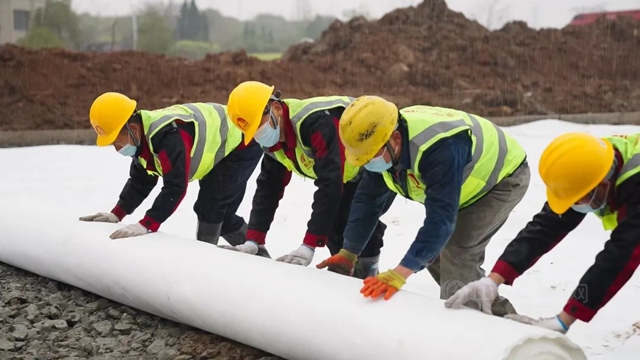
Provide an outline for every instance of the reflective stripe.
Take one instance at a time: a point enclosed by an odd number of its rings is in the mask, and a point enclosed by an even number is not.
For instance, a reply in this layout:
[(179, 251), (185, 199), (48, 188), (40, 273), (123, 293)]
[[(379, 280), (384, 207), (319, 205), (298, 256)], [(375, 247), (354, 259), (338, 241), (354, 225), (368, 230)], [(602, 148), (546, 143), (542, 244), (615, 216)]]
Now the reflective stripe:
[(623, 166), (620, 173), (620, 177), (626, 173), (640, 166), (640, 153), (632, 156)]
[[(443, 121), (426, 128), (420, 133), (413, 137), (410, 142), (410, 154), (412, 162), (416, 159), (419, 153), (419, 148), (440, 134), (453, 130), (459, 127), (469, 125), (463, 120), (457, 120), (453, 121)], [(479, 194), (482, 194), (488, 191), (496, 185), (501, 171), (504, 166), (507, 154), (507, 140), (505, 135), (501, 128), (494, 126), (496, 130), (498, 139), (498, 146), (499, 148), (496, 161), (488, 178), (486, 183)], [(472, 133), (476, 139), (471, 162), (465, 166), (463, 174), (463, 182), (467, 180), (482, 156), (484, 147), (484, 141), (483, 130), (481, 125), (477, 118), (470, 114), (467, 114), (472, 124), (470, 127)], [(638, 161), (640, 166), (640, 155)]]
[(348, 97), (350, 100), (350, 102), (340, 99), (329, 100), (327, 101), (315, 102), (308, 104), (301, 109), (290, 119), (294, 127), (296, 127), (298, 122), (303, 119), (311, 113), (321, 108), (329, 108), (341, 106), (347, 107), (350, 103), (356, 99), (352, 97)]
[(498, 138), (498, 153), (496, 161), (485, 185), (480, 192), (480, 194), (487, 192), (496, 185), (497, 185), (500, 172), (501, 172), (504, 166), (508, 150), (507, 145), (507, 140), (505, 135), (501, 128), (494, 126), (497, 132)]
[[(355, 98), (351, 97), (346, 97), (351, 100), (348, 102), (342, 99), (337, 99), (324, 101), (314, 102), (308, 104), (304, 106), (289, 119), (297, 133), (297, 127), (299, 122), (305, 118), (310, 114), (320, 109), (327, 109), (342, 106), (346, 108)], [(304, 153), (308, 158), (313, 158), (313, 151), (303, 146), (301, 146)], [(298, 138), (299, 145), (301, 145), (301, 140)]]
[(182, 104), (194, 113), (193, 115), (198, 127), (198, 138), (194, 139), (195, 147), (193, 155), (191, 158), (189, 178), (192, 178), (198, 170), (204, 154), (204, 149), (207, 139), (207, 132), (206, 121), (201, 111), (195, 105), (191, 104)]
[(472, 114), (467, 114), (469, 118), (472, 123), (471, 129), (472, 135), (474, 135), (476, 139), (475, 146), (473, 150), (472, 161), (464, 168), (463, 175), (463, 183), (468, 179), (482, 155), (484, 147), (484, 143), (483, 130), (479, 121)]
[[(193, 139), (195, 146), (191, 160), (189, 174), (190, 180), (196, 174), (201, 164), (204, 154), (206, 143), (208, 138), (207, 129), (207, 122), (201, 110), (193, 104), (181, 104), (194, 113), (192, 115), (182, 114), (169, 114), (161, 117), (149, 125), (148, 133), (153, 134), (159, 128), (177, 119), (184, 121), (196, 121), (198, 132), (198, 139)], [(214, 166), (218, 163), (225, 157), (228, 126), (226, 115), (223, 105), (212, 103), (206, 103), (215, 109), (220, 119), (220, 126), (219, 131), (221, 140), (214, 159)]]
[(217, 151), (214, 160), (214, 166), (224, 159), (226, 152), (226, 144), (227, 140), (228, 124), (226, 114), (224, 108), (221, 104), (211, 103), (207, 103), (213, 106), (217, 113), (220, 119), (220, 127), (219, 131), (220, 135), (220, 146)]
[(410, 151), (411, 163), (415, 162), (420, 151), (420, 147), (425, 144), (431, 140), (435, 137), (443, 133), (453, 130), (462, 126), (467, 126), (468, 124), (463, 120), (455, 120), (453, 121), (444, 121), (438, 122), (426, 128), (419, 133), (412, 137), (410, 141)]

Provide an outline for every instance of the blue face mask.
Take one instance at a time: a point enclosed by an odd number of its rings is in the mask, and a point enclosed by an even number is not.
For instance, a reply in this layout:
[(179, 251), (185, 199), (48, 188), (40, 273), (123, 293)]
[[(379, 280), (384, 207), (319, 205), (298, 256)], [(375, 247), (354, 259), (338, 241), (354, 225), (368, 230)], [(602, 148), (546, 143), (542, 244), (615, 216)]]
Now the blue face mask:
[(605, 204), (603, 202), (598, 208), (594, 208), (589, 204), (578, 204), (574, 205), (571, 207), (574, 211), (585, 214), (598, 211), (602, 209), (603, 208)]
[(596, 212), (604, 208), (607, 202), (610, 184), (608, 184), (605, 190), (605, 195), (604, 199), (600, 200), (596, 198), (597, 192), (594, 190), (589, 202), (585, 204), (575, 204), (571, 206), (573, 210), (580, 213), (587, 214), (592, 212)]
[(279, 126), (276, 121), (276, 127), (275, 129), (271, 127), (270, 122), (267, 122), (259, 128), (256, 132), (254, 136), (255, 140), (263, 147), (269, 148), (277, 144), (280, 138), (280, 131)]
[(374, 172), (381, 173), (389, 169), (392, 165), (392, 161), (388, 162), (387, 163), (384, 159), (384, 152), (383, 154), (379, 156), (374, 158), (366, 164), (364, 166), (368, 171)]
[(122, 155), (128, 157), (134, 157), (137, 151), (137, 147), (128, 143), (127, 144), (117, 151)]

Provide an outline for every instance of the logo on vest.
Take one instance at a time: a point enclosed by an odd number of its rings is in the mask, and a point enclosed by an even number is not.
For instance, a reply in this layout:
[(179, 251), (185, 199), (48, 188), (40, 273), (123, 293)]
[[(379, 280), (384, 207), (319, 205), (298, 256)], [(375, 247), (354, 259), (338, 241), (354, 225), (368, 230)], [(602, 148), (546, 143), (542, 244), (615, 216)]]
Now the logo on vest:
[(298, 156), (298, 161), (302, 168), (309, 168), (313, 167), (314, 162), (310, 159), (303, 153), (300, 153), (299, 158)]
[(414, 184), (412, 185), (416, 187), (419, 189), (423, 189), (423, 187), (421, 183), (416, 177), (413, 173), (411, 173), (406, 176), (410, 179), (409, 180)]

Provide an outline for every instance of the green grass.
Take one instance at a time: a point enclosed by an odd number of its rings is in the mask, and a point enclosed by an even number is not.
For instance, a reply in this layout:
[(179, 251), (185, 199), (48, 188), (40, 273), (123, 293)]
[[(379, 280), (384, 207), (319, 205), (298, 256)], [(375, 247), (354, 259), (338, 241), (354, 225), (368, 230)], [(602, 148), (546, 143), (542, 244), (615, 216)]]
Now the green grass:
[(249, 55), (257, 58), (264, 61), (269, 61), (281, 59), (282, 53), (251, 53), (253, 54), (249, 54)]

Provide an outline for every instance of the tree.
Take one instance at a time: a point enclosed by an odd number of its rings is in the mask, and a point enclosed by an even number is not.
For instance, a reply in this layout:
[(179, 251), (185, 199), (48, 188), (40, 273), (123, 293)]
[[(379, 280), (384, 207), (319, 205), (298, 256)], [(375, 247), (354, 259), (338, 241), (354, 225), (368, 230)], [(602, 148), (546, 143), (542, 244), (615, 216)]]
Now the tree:
[(152, 53), (158, 53), (165, 54), (169, 52), (173, 45), (173, 39), (172, 32), (168, 25), (166, 24), (164, 16), (156, 10), (152, 10), (140, 16), (140, 21), (138, 29), (138, 49), (144, 51)]
[[(79, 28), (79, 21), (78, 16), (74, 13), (66, 2), (47, 2), (45, 6), (36, 10), (34, 14), (34, 27), (39, 27), (46, 28), (58, 38), (72, 48), (80, 48), (82, 37)], [(41, 30), (39, 37), (43, 34)]]
[(57, 47), (62, 48), (65, 46), (64, 42), (61, 40), (46, 27), (33, 27), (24, 38), (20, 39), (17, 43), (21, 46), (34, 49), (53, 48)]
[(197, 7), (195, 0), (191, 0), (190, 4), (185, 0), (180, 10), (180, 14), (178, 19), (177, 36), (178, 40), (209, 41), (209, 33), (208, 18), (205, 13), (201, 14)]

